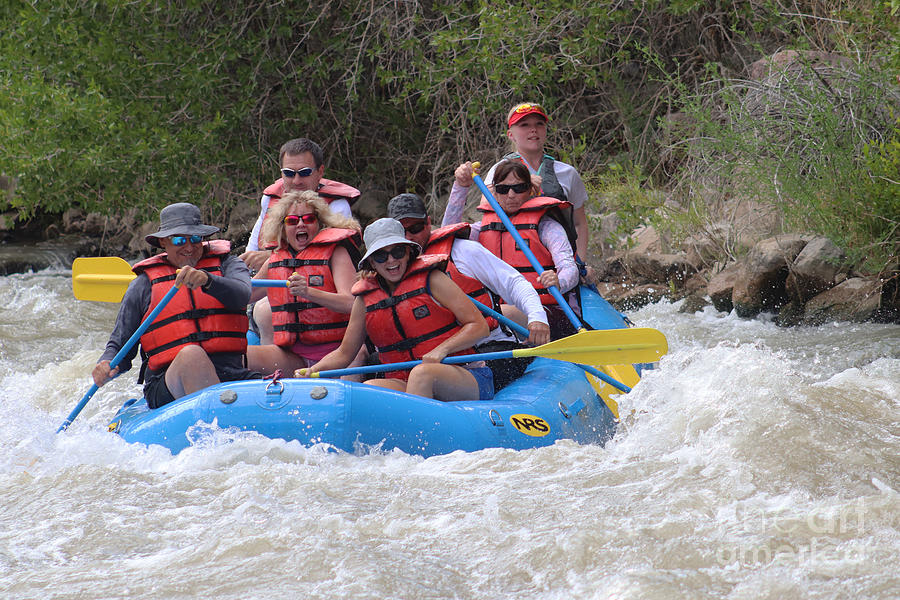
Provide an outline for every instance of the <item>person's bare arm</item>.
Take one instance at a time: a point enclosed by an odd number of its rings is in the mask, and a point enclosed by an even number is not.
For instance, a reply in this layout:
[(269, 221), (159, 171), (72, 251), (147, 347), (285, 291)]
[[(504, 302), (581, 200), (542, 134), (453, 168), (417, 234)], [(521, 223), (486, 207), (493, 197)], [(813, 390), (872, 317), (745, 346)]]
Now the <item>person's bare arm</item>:
[(487, 322), (472, 302), (458, 286), (444, 273), (437, 270), (430, 271), (428, 282), (430, 291), (435, 300), (454, 314), (461, 327), (456, 333), (426, 354), (422, 358), (423, 362), (439, 362), (450, 354), (472, 347), (489, 333)]

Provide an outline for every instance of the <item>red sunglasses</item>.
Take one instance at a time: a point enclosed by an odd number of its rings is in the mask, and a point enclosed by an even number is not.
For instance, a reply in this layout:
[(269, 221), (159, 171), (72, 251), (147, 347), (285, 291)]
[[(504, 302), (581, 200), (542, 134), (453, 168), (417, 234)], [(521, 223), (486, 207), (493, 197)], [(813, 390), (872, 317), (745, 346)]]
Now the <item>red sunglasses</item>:
[(294, 226), (298, 225), (300, 221), (306, 224), (312, 224), (317, 222), (317, 216), (314, 212), (301, 215), (289, 215), (284, 217), (283, 221), (286, 225), (290, 226)]

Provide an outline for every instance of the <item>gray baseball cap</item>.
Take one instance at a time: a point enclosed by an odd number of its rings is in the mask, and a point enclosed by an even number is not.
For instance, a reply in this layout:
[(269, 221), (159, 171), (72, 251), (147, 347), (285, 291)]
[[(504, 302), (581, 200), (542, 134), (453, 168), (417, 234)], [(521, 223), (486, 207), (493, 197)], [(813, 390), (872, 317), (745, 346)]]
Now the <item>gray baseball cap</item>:
[(363, 237), (366, 248), (366, 252), (358, 264), (358, 269), (362, 270), (370, 255), (380, 249), (397, 244), (408, 244), (412, 246), (416, 257), (421, 251), (421, 247), (419, 244), (406, 239), (405, 234), (405, 230), (400, 222), (391, 218), (383, 218), (375, 221), (365, 228)]
[(413, 218), (424, 219), (428, 217), (427, 211), (423, 200), (417, 195), (413, 193), (402, 193), (391, 199), (388, 204), (388, 217), (398, 220), (406, 218)]
[(199, 208), (190, 203), (176, 203), (164, 207), (160, 213), (160, 224), (159, 231), (144, 237), (147, 243), (155, 247), (161, 247), (158, 239), (176, 235), (199, 235), (205, 237), (219, 231), (218, 227), (207, 225), (201, 223), (201, 214)]

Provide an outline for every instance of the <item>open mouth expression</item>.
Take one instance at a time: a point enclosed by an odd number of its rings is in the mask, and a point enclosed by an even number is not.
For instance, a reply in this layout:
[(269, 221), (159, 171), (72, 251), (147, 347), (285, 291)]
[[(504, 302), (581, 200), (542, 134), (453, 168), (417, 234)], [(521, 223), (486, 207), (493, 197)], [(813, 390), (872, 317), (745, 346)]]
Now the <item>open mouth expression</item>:
[[(285, 235), (286, 239), (292, 248), (296, 251), (302, 250), (306, 247), (319, 231), (319, 226), (317, 221), (310, 224), (305, 224), (302, 220), (296, 225), (291, 225), (285, 224)], [(295, 204), (288, 214), (301, 216), (305, 214), (314, 214), (314, 211), (305, 205)]]

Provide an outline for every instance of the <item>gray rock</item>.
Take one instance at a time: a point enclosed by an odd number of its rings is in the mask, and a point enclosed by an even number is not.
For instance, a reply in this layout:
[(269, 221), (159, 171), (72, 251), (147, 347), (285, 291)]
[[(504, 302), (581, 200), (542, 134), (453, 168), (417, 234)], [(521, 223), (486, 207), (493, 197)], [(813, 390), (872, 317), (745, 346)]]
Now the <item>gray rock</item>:
[(706, 276), (703, 272), (699, 272), (690, 276), (684, 284), (683, 288), (679, 290), (680, 294), (686, 297), (687, 296), (698, 294), (702, 296), (706, 295), (706, 290), (709, 282)]
[(631, 251), (627, 253), (624, 258), (625, 263), (628, 270), (650, 283), (659, 283), (681, 288), (689, 277), (697, 272), (696, 268), (688, 262), (685, 256), (673, 254), (643, 253)]
[(742, 267), (735, 283), (732, 295), (732, 302), (738, 315), (744, 318), (752, 318), (764, 311), (776, 310), (785, 304), (787, 300), (785, 285), (788, 269), (808, 241), (803, 235), (788, 234), (769, 238), (758, 243), (742, 262)]
[(722, 243), (712, 235), (696, 234), (689, 237), (682, 243), (681, 248), (686, 254), (686, 259), (697, 271), (710, 266), (718, 259), (725, 254)]
[(658, 301), (665, 297), (668, 291), (665, 285), (658, 284), (628, 285), (607, 284), (606, 286), (598, 286), (601, 295), (611, 303), (619, 311), (631, 311), (636, 310), (644, 306)]
[(800, 300), (805, 301), (835, 285), (835, 280), (839, 272), (847, 269), (841, 265), (846, 258), (842, 250), (825, 237), (817, 237), (809, 242), (798, 255), (791, 266), (786, 282), (786, 287), (789, 297)]
[(711, 303), (703, 296), (699, 294), (691, 294), (684, 299), (684, 302), (679, 310), (679, 313), (693, 314), (700, 311)]
[(817, 325), (829, 321), (842, 321), (863, 322), (871, 319), (881, 306), (881, 297), (883, 286), (881, 280), (855, 277), (846, 280), (840, 284), (812, 298), (806, 303), (802, 320), (803, 324)]
[(614, 251), (614, 245), (608, 241), (615, 237), (615, 233), (620, 225), (621, 221), (620, 217), (615, 213), (601, 215), (589, 215), (590, 224), (599, 223), (599, 227), (593, 227), (594, 231), (599, 230), (599, 233), (592, 233), (590, 242), (591, 248), (599, 258), (607, 258), (613, 255)]
[(707, 294), (710, 298), (713, 305), (717, 311), (729, 313), (733, 310), (733, 305), (732, 301), (733, 291), (737, 278), (741, 272), (741, 265), (738, 263), (731, 263), (712, 277), (707, 286)]
[(802, 322), (804, 307), (803, 303), (798, 300), (792, 300), (780, 308), (775, 318), (775, 323), (780, 326), (787, 327), (798, 325)]
[(597, 261), (593, 266), (595, 270), (594, 276), (597, 281), (622, 283), (626, 281), (628, 277), (628, 273), (621, 255), (617, 255)]
[(634, 243), (630, 251), (637, 254), (650, 253), (658, 253), (662, 252), (664, 243), (655, 227), (649, 225), (645, 226), (641, 226), (635, 229), (631, 236)]

